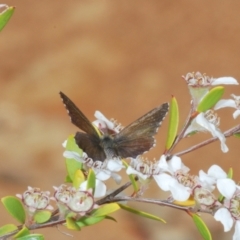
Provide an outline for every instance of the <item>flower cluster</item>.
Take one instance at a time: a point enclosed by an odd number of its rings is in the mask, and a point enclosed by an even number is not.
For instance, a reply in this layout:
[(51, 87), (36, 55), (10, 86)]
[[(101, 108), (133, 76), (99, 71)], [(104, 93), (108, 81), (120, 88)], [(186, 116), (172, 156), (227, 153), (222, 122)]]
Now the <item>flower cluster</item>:
[[(125, 168), (127, 175), (136, 175), (141, 181), (139, 182), (146, 185), (146, 180), (154, 180), (161, 190), (171, 192), (169, 200), (173, 201), (186, 201), (193, 198), (194, 204), (200, 209), (204, 210), (208, 209), (215, 213), (214, 215), (215, 219), (223, 223), (225, 231), (229, 231), (235, 220), (236, 224), (236, 233), (240, 238), (240, 226), (238, 208), (240, 204), (240, 193), (239, 188), (232, 180), (228, 178), (226, 173), (217, 165), (211, 166), (206, 174), (203, 170), (199, 170), (199, 176), (189, 175), (189, 168), (184, 165), (180, 157), (172, 155), (168, 152), (161, 156), (159, 160), (151, 161), (144, 159), (140, 156), (131, 159), (128, 165), (123, 165), (121, 159), (117, 158), (112, 159), (108, 159), (103, 162), (91, 161), (84, 152), (81, 157), (77, 152), (65, 150), (64, 156), (81, 162), (89, 168), (93, 169), (96, 175), (97, 180), (102, 182), (112, 177), (120, 184), (121, 176), (115, 173)], [(226, 138), (220, 127), (220, 119), (215, 111), (224, 107), (231, 107), (236, 109), (233, 115), (234, 119), (240, 115), (240, 97), (232, 94), (233, 100), (219, 100), (215, 103), (209, 104), (207, 100), (213, 98), (214, 92), (222, 90), (219, 88), (212, 88), (218, 85), (234, 84), (238, 85), (237, 80), (231, 77), (222, 77), (216, 79), (197, 72), (198, 73), (189, 73), (183, 77), (189, 88), (192, 100), (192, 107), (189, 115), (190, 117), (187, 121), (183, 130), (176, 139), (175, 144), (183, 138), (198, 132), (208, 132), (221, 143), (221, 149), (225, 154), (228, 150), (226, 142)], [(110, 131), (118, 133), (122, 128), (116, 126), (115, 123), (109, 120), (101, 113), (97, 111), (94, 116), (98, 119), (92, 123), (101, 131)], [(222, 202), (212, 193), (216, 187), (224, 197)], [(226, 189), (231, 192), (226, 193), (223, 189)], [(102, 196), (107, 193), (102, 191)]]
[[(162, 201), (156, 198), (153, 202), (162, 205), (171, 206), (179, 209), (184, 206), (187, 213), (205, 212), (212, 214), (215, 220), (223, 223), (224, 231), (229, 231), (235, 224), (235, 232), (232, 240), (240, 239), (240, 188), (232, 179), (231, 168), (227, 174), (220, 166), (215, 164), (209, 168), (207, 172), (200, 170), (197, 175), (191, 174), (190, 169), (183, 162), (182, 155), (219, 139), (221, 149), (223, 153), (228, 153), (227, 137), (240, 133), (240, 124), (223, 133), (220, 126), (220, 119), (216, 111), (221, 108), (230, 107), (234, 109), (233, 116), (234, 120), (240, 116), (240, 97), (232, 94), (230, 99), (221, 99), (224, 89), (221, 85), (238, 85), (237, 79), (230, 77), (213, 78), (201, 73), (189, 73), (183, 77), (188, 86), (191, 97), (191, 105), (189, 116), (180, 132), (174, 131), (178, 125), (178, 107), (175, 99), (171, 102), (169, 130), (169, 134), (164, 152), (159, 158), (151, 161), (141, 155), (123, 159), (119, 156), (107, 155), (105, 147), (106, 159), (102, 161), (92, 159), (77, 145), (72, 135), (63, 143), (65, 150), (63, 154), (66, 161), (67, 174), (66, 181), (72, 185), (63, 184), (58, 187), (54, 187), (55, 192), (51, 198), (49, 192), (40, 191), (40, 189), (29, 187), (22, 195), (18, 195), (30, 217), (31, 223), (35, 221), (35, 214), (47, 209), (53, 210), (49, 200), (54, 200), (57, 206), (57, 211), (51, 212), (49, 216), (45, 214), (45, 221), (57, 219), (66, 222), (67, 228), (78, 230), (84, 226), (89, 226), (106, 218), (110, 218), (108, 214), (121, 208), (136, 213), (136, 210), (129, 210), (128, 206), (119, 205), (115, 203), (136, 199), (144, 202), (143, 195), (152, 180), (162, 191), (170, 192), (167, 200)], [(114, 120), (108, 120), (101, 112), (95, 111), (96, 120), (92, 124), (99, 137), (120, 135), (124, 128)], [(199, 132), (208, 132), (213, 136), (209, 139), (178, 153), (174, 153), (175, 146), (185, 137), (192, 137)], [(122, 179), (120, 171), (126, 173), (131, 181), (126, 186), (133, 185), (134, 191), (130, 196), (126, 196), (121, 192), (125, 190), (125, 184), (113, 191), (108, 188), (105, 182), (112, 177), (118, 185)], [(141, 131), (136, 134), (128, 133), (132, 136), (142, 135), (137, 143), (146, 143)], [(152, 139), (146, 145), (152, 146), (154, 141), (152, 137)], [(70, 100), (65, 100), (65, 104), (69, 104)], [(156, 129), (162, 123), (157, 122)], [(143, 130), (148, 134), (148, 127)], [(136, 146), (129, 144), (135, 150)], [(164, 118), (168, 110), (168, 106), (165, 113)], [(138, 215), (144, 215), (143, 211)], [(149, 199), (144, 199), (149, 203)], [(87, 121), (88, 127), (91, 127)], [(133, 131), (135, 126), (133, 122)], [(115, 149), (119, 147), (114, 145)]]

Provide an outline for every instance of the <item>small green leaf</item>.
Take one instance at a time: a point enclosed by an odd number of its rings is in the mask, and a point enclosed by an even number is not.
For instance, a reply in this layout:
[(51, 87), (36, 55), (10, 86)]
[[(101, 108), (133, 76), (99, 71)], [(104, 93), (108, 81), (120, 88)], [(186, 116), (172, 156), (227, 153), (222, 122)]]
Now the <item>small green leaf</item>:
[(67, 140), (66, 149), (68, 151), (70, 151), (77, 152), (81, 157), (83, 152), (82, 149), (79, 148), (75, 141), (74, 135), (70, 135)]
[(179, 112), (178, 105), (177, 101), (175, 97), (173, 97), (171, 102), (170, 111), (169, 116), (170, 114), (169, 121), (168, 134), (167, 138), (166, 147), (167, 150), (171, 148), (171, 147), (174, 142), (177, 135), (179, 120)]
[(41, 210), (43, 211), (39, 211), (34, 214), (34, 221), (37, 223), (43, 223), (48, 221), (51, 217), (51, 212), (46, 210)]
[(240, 133), (236, 133), (232, 135), (236, 137), (239, 138), (240, 138)]
[(18, 233), (14, 235), (14, 238), (19, 239), (30, 234), (30, 231), (29, 230), (25, 225)]
[(20, 238), (17, 238), (17, 240), (44, 240), (44, 236), (41, 234), (31, 234), (24, 236)]
[(210, 232), (206, 225), (200, 217), (196, 214), (192, 214), (192, 217), (195, 224), (200, 233), (204, 239), (205, 240), (212, 240), (212, 237)]
[(158, 217), (154, 215), (141, 211), (134, 209), (128, 206), (122, 204), (118, 204), (122, 209), (127, 211), (138, 215), (143, 217), (158, 221), (165, 223), (167, 222), (161, 218)]
[(120, 206), (116, 203), (108, 203), (110, 204), (106, 204), (97, 209), (92, 211), (92, 216), (97, 217), (101, 216), (105, 216), (116, 211), (120, 209)]
[(230, 168), (227, 175), (228, 178), (233, 179), (233, 168)]
[(68, 183), (72, 183), (73, 182), (69, 175), (68, 174), (65, 178), (65, 182)]
[(66, 224), (67, 228), (73, 230), (77, 230), (77, 231), (81, 230), (81, 227), (75, 222), (77, 221), (72, 218), (67, 218), (66, 220)]
[(220, 86), (219, 86), (210, 90), (203, 98), (199, 104), (197, 110), (199, 112), (204, 112), (208, 110), (214, 106), (221, 98), (224, 92), (224, 87)]
[[(75, 173), (78, 169), (82, 169), (83, 168), (83, 164), (80, 162), (74, 159), (68, 159), (67, 157), (65, 161), (68, 175), (68, 177), (69, 177), (67, 182), (69, 182), (69, 178), (71, 179), (71, 183), (73, 181), (75, 174)], [(79, 156), (82, 156), (83, 151), (78, 147), (75, 141), (75, 139), (73, 135), (70, 135), (67, 140), (66, 149), (68, 151), (75, 152), (79, 154)]]
[(77, 190), (81, 184), (81, 183), (85, 181), (85, 177), (83, 173), (79, 168), (75, 173), (75, 175), (73, 181), (73, 188), (74, 186)]
[(104, 218), (105, 220), (105, 216), (97, 217), (91, 217), (93, 216), (87, 217), (85, 216), (76, 221), (76, 224), (81, 228), (83, 227), (92, 225), (102, 221)]
[[(135, 194), (136, 193), (139, 191), (139, 187), (136, 180), (135, 181), (135, 176), (132, 174), (130, 174), (128, 175), (131, 182), (133, 186)], [(129, 165), (128, 164), (127, 162), (122, 160), (122, 162), (126, 169), (127, 169)]]
[(1, 236), (14, 231), (19, 229), (17, 228), (18, 227), (13, 224), (7, 224), (1, 227), (0, 228), (0, 236)]
[(111, 220), (115, 222), (117, 222), (117, 220), (116, 219), (112, 217), (107, 215), (106, 217), (105, 215), (105, 219)]
[(16, 219), (21, 223), (23, 224), (25, 222), (26, 216), (23, 206), (20, 200), (17, 198), (13, 196), (6, 196), (8, 197), (3, 197), (1, 200), (4, 206), (9, 213)]
[(88, 174), (87, 183), (87, 189), (93, 189), (93, 196), (94, 194), (96, 181), (96, 177), (94, 171), (91, 169), (90, 169)]
[(0, 31), (2, 30), (10, 19), (14, 12), (15, 8), (16, 7), (6, 7), (8, 8), (4, 10), (0, 15)]

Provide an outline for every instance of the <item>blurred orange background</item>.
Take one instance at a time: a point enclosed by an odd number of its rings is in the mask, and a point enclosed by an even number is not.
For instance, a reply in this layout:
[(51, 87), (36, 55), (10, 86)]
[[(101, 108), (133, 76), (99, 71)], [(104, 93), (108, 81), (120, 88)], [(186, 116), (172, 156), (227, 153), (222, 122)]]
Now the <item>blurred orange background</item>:
[[(53, 186), (59, 186), (66, 176), (62, 144), (68, 135), (77, 131), (76, 127), (71, 124), (59, 96), (60, 90), (71, 98), (90, 120), (94, 119), (94, 110), (100, 110), (109, 118), (113, 117), (125, 126), (151, 109), (171, 99), (171, 94), (177, 98), (180, 110), (180, 126), (182, 126), (189, 110), (190, 98), (187, 87), (181, 76), (189, 72), (199, 71), (213, 77), (232, 76), (240, 80), (240, 26), (240, 1), (183, 1), (159, 1), (155, 0), (143, 1), (106, 1), (87, 0), (77, 1), (45, 1), (9, 1), (3, 2), (16, 8), (14, 16), (0, 34), (0, 155), (1, 159), (0, 176), (0, 197), (22, 193), (28, 185), (51, 191)], [(45, 233), (46, 239), (70, 239), (63, 232), (73, 233), (74, 238), (90, 239), (161, 240), (181, 240), (202, 239), (191, 219), (186, 213), (166, 208), (136, 203), (130, 205), (157, 215), (165, 219), (167, 224), (160, 223), (134, 216), (128, 213), (121, 211), (112, 215), (117, 219), (117, 223), (106, 220), (95, 226), (83, 229), (79, 232), (69, 232), (64, 227), (40, 230), (35, 232)], [(234, 179), (239, 182), (239, 140), (230, 137), (227, 141), (230, 152), (222, 154), (219, 141), (182, 157), (185, 164), (190, 167), (192, 174), (197, 174), (200, 169), (206, 170), (214, 163), (219, 164), (227, 171), (230, 167), (234, 167)], [(168, 117), (163, 124), (157, 136), (157, 146), (146, 155), (150, 159), (159, 158), (163, 150), (167, 132)], [(212, 233), (214, 239), (231, 239), (232, 233), (223, 233), (223, 227), (210, 216), (202, 214)], [(239, 123), (239, 119), (232, 121), (232, 109), (220, 110), (221, 122), (221, 129), (225, 130)], [(175, 151), (179, 151), (210, 137), (210, 134), (199, 134), (191, 138), (185, 139)], [(166, 194), (159, 191), (153, 182), (144, 197), (166, 198)], [(0, 204), (0, 225), (15, 222)], [(231, 93), (240, 94), (240, 88), (235, 86), (227, 86), (224, 97), (228, 99)], [(112, 188), (117, 186), (111, 183)]]

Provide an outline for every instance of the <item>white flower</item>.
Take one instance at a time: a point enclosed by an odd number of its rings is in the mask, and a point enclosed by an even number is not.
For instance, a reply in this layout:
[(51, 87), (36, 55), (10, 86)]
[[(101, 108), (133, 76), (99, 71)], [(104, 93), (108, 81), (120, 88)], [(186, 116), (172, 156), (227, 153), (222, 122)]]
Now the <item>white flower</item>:
[(206, 173), (202, 170), (199, 171), (199, 179), (201, 183), (201, 186), (205, 188), (210, 190), (214, 190), (215, 187), (214, 186), (216, 183), (218, 179), (223, 179), (227, 178), (227, 174), (224, 172), (222, 168), (217, 165), (212, 165), (208, 170), (208, 172)]
[[(96, 178), (95, 187), (94, 196), (95, 198), (99, 198), (105, 196), (107, 191), (107, 188), (105, 184), (101, 181), (97, 179)], [(87, 181), (85, 181), (80, 185), (79, 190), (83, 191), (87, 191)]]
[(160, 174), (154, 175), (153, 176), (153, 177), (160, 188), (165, 191), (170, 191), (174, 199), (180, 201), (184, 201), (188, 199), (191, 193), (191, 188), (187, 186), (189, 182), (187, 180), (185, 185), (181, 182), (183, 175), (185, 178), (185, 174), (190, 170), (182, 163), (180, 158), (176, 156), (173, 156), (172, 159), (167, 162), (166, 160), (166, 156), (164, 154), (160, 159), (158, 166), (163, 172), (158, 173)]
[(94, 115), (97, 119), (98, 120), (93, 121), (93, 124), (100, 130), (104, 133), (105, 132), (110, 133), (108, 134), (112, 134), (119, 133), (123, 128), (123, 126), (116, 121), (111, 119), (112, 120), (107, 119), (100, 111), (96, 111)]
[(140, 178), (144, 180), (155, 174), (159, 173), (160, 170), (158, 166), (158, 162), (154, 162), (143, 159), (141, 156), (139, 156), (135, 158), (130, 158), (131, 160), (126, 172), (128, 175), (133, 174), (137, 175)]
[(96, 111), (94, 115), (95, 116), (97, 120), (96, 120), (92, 123), (95, 124), (100, 130), (104, 128), (107, 128), (111, 130), (114, 130), (114, 123), (107, 119), (100, 111)]
[(218, 209), (214, 215), (214, 218), (218, 221), (219, 221), (223, 224), (225, 232), (230, 231), (230, 230), (235, 222), (235, 232), (233, 236), (233, 240), (237, 240), (240, 239), (240, 211), (239, 207), (240, 203), (240, 192), (239, 188), (232, 179), (224, 178), (226, 179), (221, 179), (217, 180), (217, 187), (220, 193), (225, 197), (224, 199), (224, 203), (222, 208)]
[(221, 100), (215, 105), (214, 110), (220, 109), (226, 107), (231, 107), (236, 109), (236, 110), (233, 114), (233, 118), (236, 119), (240, 114), (240, 96), (237, 96), (233, 94), (230, 95), (234, 98), (234, 100), (232, 99), (223, 99)]
[(205, 132), (207, 131), (211, 133), (213, 137), (217, 137), (220, 140), (221, 144), (221, 149), (225, 154), (228, 150), (228, 148), (226, 144), (225, 145), (226, 139), (224, 135), (220, 130), (218, 127), (219, 123), (219, 119), (213, 114), (212, 110), (208, 110), (206, 113), (202, 113), (198, 114), (196, 118), (195, 117), (186, 131), (184, 135), (185, 136), (192, 132), (199, 131)]
[(196, 109), (198, 105), (203, 98), (209, 91), (209, 89), (213, 86), (226, 84), (231, 85), (233, 84), (238, 85), (238, 84), (237, 80), (231, 77), (227, 77), (213, 78), (200, 73), (201, 72), (198, 72), (194, 73), (189, 73), (185, 76), (183, 76), (184, 80), (187, 82), (190, 93), (193, 101), (194, 109)]

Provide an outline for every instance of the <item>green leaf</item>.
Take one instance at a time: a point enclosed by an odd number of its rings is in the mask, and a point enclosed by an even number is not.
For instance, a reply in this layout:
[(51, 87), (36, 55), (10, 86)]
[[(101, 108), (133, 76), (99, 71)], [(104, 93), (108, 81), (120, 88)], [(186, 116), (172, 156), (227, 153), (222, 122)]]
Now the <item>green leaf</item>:
[(30, 234), (23, 237), (19, 238), (16, 239), (19, 240), (44, 240), (44, 236), (41, 234)]
[(79, 148), (75, 141), (74, 135), (70, 135), (67, 140), (66, 149), (68, 151), (70, 151), (77, 152), (81, 157), (83, 152), (82, 149)]
[(23, 224), (25, 222), (26, 216), (23, 206), (20, 200), (17, 198), (13, 196), (6, 196), (8, 197), (3, 197), (1, 200), (4, 206), (9, 213), (16, 219), (21, 223)]
[(76, 224), (81, 228), (83, 227), (92, 225), (97, 223), (100, 222), (105, 219), (105, 216), (95, 217), (91, 217), (93, 216), (87, 217), (85, 216), (76, 221)]
[(116, 222), (118, 221), (114, 218), (110, 216), (105, 216), (105, 219), (111, 220), (115, 222)]
[(37, 223), (42, 223), (46, 222), (50, 219), (52, 214), (50, 213), (52, 212), (45, 210), (41, 210), (43, 211), (39, 211), (34, 214), (34, 221)]
[(0, 31), (2, 30), (10, 19), (14, 12), (15, 8), (16, 7), (8, 7), (7, 9), (3, 11), (0, 15)]
[(166, 148), (167, 150), (171, 148), (171, 147), (174, 142), (177, 135), (179, 120), (179, 112), (178, 105), (177, 101), (175, 97), (173, 97), (171, 102), (170, 111), (169, 116), (170, 114), (169, 121), (168, 134), (166, 144)]
[(240, 138), (240, 133), (236, 133), (232, 135), (236, 137), (239, 138)]
[[(69, 159), (67, 157), (65, 161), (68, 175), (66, 180), (68, 181), (66, 182), (73, 182), (75, 176), (75, 172), (79, 169), (81, 169), (83, 168), (83, 164), (80, 162), (74, 159)], [(73, 135), (70, 135), (67, 140), (66, 150), (68, 151), (72, 151), (78, 153), (81, 157), (83, 152), (83, 151), (78, 147), (76, 143)]]
[(79, 168), (75, 173), (75, 175), (73, 181), (73, 185), (77, 190), (81, 184), (81, 183), (85, 181), (85, 177), (83, 173)]
[(210, 232), (206, 225), (200, 217), (196, 214), (192, 214), (192, 217), (195, 224), (198, 230), (204, 239), (205, 240), (212, 240), (212, 237)]
[(158, 217), (154, 215), (141, 211), (134, 209), (128, 206), (122, 204), (118, 204), (122, 209), (127, 211), (138, 215), (143, 217), (158, 221), (165, 223), (167, 222), (161, 218)]
[(93, 196), (94, 194), (96, 181), (96, 177), (94, 171), (91, 169), (90, 169), (88, 174), (87, 183), (87, 189), (92, 189), (93, 191)]
[(227, 175), (228, 178), (233, 179), (233, 168), (230, 168)]
[(66, 220), (66, 224), (67, 228), (73, 230), (77, 230), (77, 231), (81, 230), (81, 227), (75, 222), (77, 221), (72, 218), (67, 218)]
[(224, 92), (224, 87), (220, 86), (219, 86), (210, 90), (203, 98), (199, 104), (197, 110), (199, 112), (204, 112), (208, 110), (214, 106), (221, 98)]
[(1, 227), (0, 228), (0, 236), (1, 236), (14, 231), (19, 229), (17, 228), (18, 227), (13, 224), (7, 224)]
[[(131, 182), (133, 186), (135, 194), (136, 193), (139, 191), (139, 187), (136, 180), (135, 181), (135, 176), (132, 174), (130, 174), (128, 175)], [(127, 169), (129, 165), (128, 164), (127, 162), (122, 160), (123, 165), (127, 168), (125, 169)]]
[(108, 203), (110, 204), (106, 204), (97, 209), (92, 211), (92, 216), (97, 217), (101, 216), (105, 216), (116, 211), (120, 209), (120, 208), (119, 204), (115, 203)]
[(65, 182), (68, 183), (72, 183), (73, 182), (69, 175), (68, 174), (65, 178)]
[(30, 231), (29, 230), (25, 225), (18, 233), (14, 235), (14, 238), (19, 239), (30, 234)]

